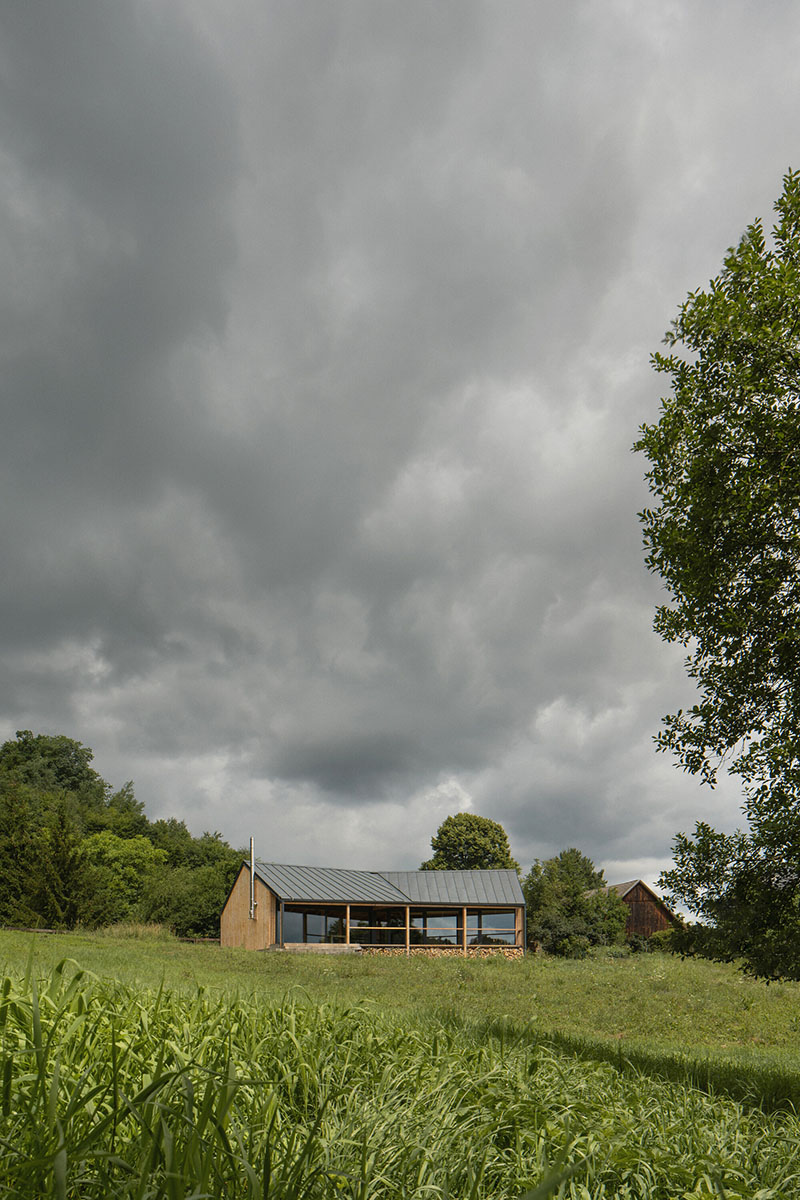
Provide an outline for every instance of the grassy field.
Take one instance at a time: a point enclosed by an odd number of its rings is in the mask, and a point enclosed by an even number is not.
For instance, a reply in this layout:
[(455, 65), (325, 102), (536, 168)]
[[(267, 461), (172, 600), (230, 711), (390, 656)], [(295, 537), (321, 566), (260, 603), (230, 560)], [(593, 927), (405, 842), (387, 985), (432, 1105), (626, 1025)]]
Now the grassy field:
[(775, 1061), (800, 1069), (800, 984), (765, 984), (749, 979), (734, 967), (659, 954), (595, 958), (578, 962), (530, 955), (524, 961), (395, 959), (264, 954), (179, 943), (173, 939), (115, 937), (106, 935), (35, 935), (0, 932), (0, 966), (21, 969), (32, 953), (34, 962), (44, 969), (69, 956), (96, 974), (145, 987), (195, 988), (199, 985), (279, 1000), (294, 989), (314, 1002), (375, 1003), (383, 1010), (446, 1010), (452, 1008), (468, 1018), (508, 1018), (534, 1024), (539, 1029), (636, 1049), (690, 1050), (752, 1062)]
[(0, 934), (2, 1063), (0, 1075), (0, 1174), (11, 1196), (251, 1197), (470, 1198), (562, 1195), (587, 1200), (621, 1196), (646, 1200), (729, 1196), (776, 1200), (800, 1195), (800, 1124), (792, 1111), (762, 1111), (758, 1103), (800, 1095), (799, 987), (756, 984), (731, 969), (655, 955), (570, 962), (532, 958), (520, 963), (260, 955), (159, 941), (107, 937)]

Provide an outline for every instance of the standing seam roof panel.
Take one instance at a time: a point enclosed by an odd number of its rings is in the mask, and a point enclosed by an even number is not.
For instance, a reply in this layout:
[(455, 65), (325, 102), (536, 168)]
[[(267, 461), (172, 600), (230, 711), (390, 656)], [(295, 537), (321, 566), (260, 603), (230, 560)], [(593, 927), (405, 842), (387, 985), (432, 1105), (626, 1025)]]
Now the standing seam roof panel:
[(376, 872), (256, 862), (256, 874), (284, 902), (325, 902), (403, 905), (409, 904), (456, 905), (524, 905), (524, 899), (516, 872), (511, 870)]
[(454, 904), (521, 905), (525, 903), (516, 870), (503, 870), (383, 872), (383, 877), (406, 894), (411, 903)]
[(407, 903), (407, 897), (377, 872), (362, 871), (332, 868), (323, 868), (256, 862), (256, 873), (263, 882), (285, 902), (319, 902), (403, 904)]

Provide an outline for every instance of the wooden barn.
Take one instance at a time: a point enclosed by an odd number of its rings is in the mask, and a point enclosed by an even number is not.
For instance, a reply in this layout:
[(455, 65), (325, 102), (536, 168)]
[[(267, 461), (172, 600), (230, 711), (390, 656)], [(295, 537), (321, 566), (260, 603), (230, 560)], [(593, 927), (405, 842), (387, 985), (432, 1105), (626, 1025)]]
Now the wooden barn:
[(484, 956), (494, 954), (517, 958), (525, 952), (525, 902), (515, 870), (382, 872), (286, 865), (244, 861), (221, 914), (220, 945), (253, 949), (351, 950), (374, 954)]
[(642, 880), (635, 880), (623, 883), (612, 885), (602, 890), (616, 892), (629, 908), (626, 924), (626, 937), (636, 933), (647, 938), (657, 932), (669, 929), (680, 923), (678, 919), (668, 908), (657, 894)]

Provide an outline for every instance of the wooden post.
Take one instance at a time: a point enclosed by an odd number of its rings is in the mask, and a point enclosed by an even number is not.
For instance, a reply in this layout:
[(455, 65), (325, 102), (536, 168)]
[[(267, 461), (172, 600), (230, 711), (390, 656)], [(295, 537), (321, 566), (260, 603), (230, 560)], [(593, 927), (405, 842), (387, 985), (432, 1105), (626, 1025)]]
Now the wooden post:
[(345, 941), (345, 945), (350, 945), (350, 906), (348, 903), (346, 906)]
[(405, 909), (405, 953), (408, 958), (410, 955), (410, 906), (406, 904)]
[(462, 907), (462, 942), (463, 956), (467, 958), (467, 911), (466, 907)]

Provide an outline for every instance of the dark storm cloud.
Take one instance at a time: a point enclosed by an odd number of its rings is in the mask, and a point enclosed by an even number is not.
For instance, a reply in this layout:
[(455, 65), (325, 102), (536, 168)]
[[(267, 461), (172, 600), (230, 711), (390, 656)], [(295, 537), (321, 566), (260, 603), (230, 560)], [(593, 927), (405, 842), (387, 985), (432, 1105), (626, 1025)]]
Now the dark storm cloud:
[[(189, 27), (160, 6), (83, 3), (6, 7), (2, 20), (0, 122), (6, 165), (3, 251), (13, 288), (5, 293), (2, 390), (4, 411), (2, 532), (7, 564), (0, 590), (3, 635), (12, 646), (55, 647), (67, 639), (125, 643), (122, 659), (156, 646), (164, 634), (164, 619), (145, 597), (146, 579), (157, 549), (137, 525), (158, 521), (157, 501), (186, 417), (176, 404), (169, 364), (185, 339), (223, 330), (226, 307), (223, 281), (235, 248), (225, 210), (237, 158), (235, 109), (208, 50)], [(54, 678), (53, 689), (72, 686)]]
[[(2, 399), (0, 636), (4, 668), (0, 716), (8, 733), (21, 726), (67, 732), (96, 748), (99, 769), (116, 780), (133, 776), (151, 815), (176, 813), (240, 841), (254, 824), (274, 829), (267, 857), (370, 864), (376, 837), (395, 848), (382, 865), (415, 866), (441, 817), (466, 806), (504, 821), (521, 861), (576, 841), (594, 857), (635, 864), (666, 855), (673, 830), (701, 813), (696, 792), (651, 753), (650, 734), (685, 686), (679, 657), (662, 649), (648, 627), (659, 589), (643, 572), (635, 513), (646, 497), (629, 445), (658, 400), (646, 361), (684, 292), (705, 280), (746, 221), (767, 210), (794, 149), (795, 8), (772, 5), (768, 43), (753, 10), (734, 3), (721, 19), (711, 5), (543, 4), (322, 2), (164, 5), (137, 0), (114, 4), (7, 6), (0, 22), (0, 207)], [(719, 796), (703, 809), (731, 824), (736, 802)]]

